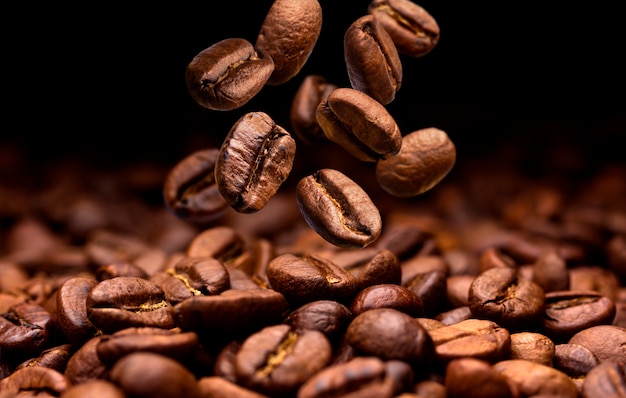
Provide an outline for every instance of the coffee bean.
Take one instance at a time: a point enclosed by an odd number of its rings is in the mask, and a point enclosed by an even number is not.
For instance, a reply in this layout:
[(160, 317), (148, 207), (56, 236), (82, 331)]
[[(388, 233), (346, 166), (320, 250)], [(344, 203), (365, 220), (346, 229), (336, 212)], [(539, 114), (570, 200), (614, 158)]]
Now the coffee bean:
[(163, 192), (164, 201), (167, 206), (174, 214), (182, 219), (194, 222), (207, 222), (215, 219), (222, 215), (228, 207), (228, 204), (219, 191), (216, 183), (215, 172), (215, 166), (219, 153), (219, 149), (211, 148), (194, 152), (178, 162), (167, 175), (164, 183)]
[(289, 325), (295, 330), (309, 329), (310, 330), (317, 330), (323, 333), (332, 344), (341, 339), (348, 325), (353, 317), (353, 313), (344, 305), (336, 301), (330, 300), (316, 300), (303, 305), (291, 312), (283, 322)]
[(30, 367), (39, 366), (53, 369), (61, 373), (65, 370), (67, 363), (73, 352), (73, 348), (72, 344), (61, 344), (61, 345), (47, 349), (41, 352), (39, 356), (21, 363), (14, 369), (17, 370), (26, 367)]
[(428, 332), (434, 344), (437, 358), (440, 363), (446, 364), (455, 359), (466, 357), (484, 360), (493, 363), (497, 361), (505, 359), (510, 353), (511, 342), (509, 331), (501, 327), (497, 324), (491, 321), (479, 319), (468, 319), (457, 323), (431, 330)]
[[(612, 360), (623, 366), (626, 364), (626, 329), (612, 325), (597, 325), (580, 331), (570, 338), (567, 343), (572, 344), (577, 344), (586, 347), (597, 357), (600, 362), (610, 361)], [(612, 342), (609, 344), (606, 342)]]
[(510, 334), (511, 344), (511, 352), (510, 359), (524, 359), (533, 362), (539, 363), (548, 366), (552, 366), (555, 353), (555, 345), (553, 341), (543, 334), (532, 332), (519, 332)]
[(368, 12), (377, 18), (391, 37), (399, 53), (414, 57), (421, 57), (432, 51), (439, 41), (440, 33), (440, 29), (435, 19), (422, 7), (409, 0), (373, 0), (368, 7)]
[(125, 398), (126, 396), (122, 390), (113, 383), (107, 380), (95, 379), (96, 380), (91, 380), (81, 384), (71, 386), (60, 396), (63, 398), (83, 398), (88, 397), (111, 398)]
[(506, 328), (516, 331), (520, 329), (526, 329), (541, 321), (545, 305), (545, 294), (539, 285), (531, 281), (520, 279), (517, 269), (503, 268), (492, 268), (476, 276), (469, 289), (469, 306), (474, 316), (491, 320)]
[(254, 97), (264, 87), (274, 70), (274, 63), (272, 58), (253, 46), (250, 42), (241, 38), (229, 38), (220, 41), (201, 51), (191, 60), (186, 69), (185, 74), (186, 87), (191, 97), (200, 105), (208, 109), (225, 111), (235, 109), (244, 105)]
[[(512, 386), (512, 388), (517, 390), (521, 396), (557, 396), (565, 398), (575, 398), (579, 396), (578, 389), (575, 383), (564, 373), (552, 367), (529, 361), (520, 359), (512, 359), (498, 362), (493, 365), (493, 369), (504, 376)], [(532, 374), (532, 378), (527, 377)]]
[(295, 331), (288, 325), (272, 325), (264, 328), (248, 337), (242, 344), (236, 355), (236, 373), (237, 381), (246, 387), (258, 392), (272, 396), (283, 396), (295, 393), (300, 386), (312, 376), (325, 367), (331, 358), (332, 348), (324, 334), (316, 330), (307, 330)]
[(203, 342), (219, 344), (225, 339), (230, 340), (239, 336), (245, 335), (271, 324), (280, 323), (287, 309), (287, 303), (284, 296), (276, 291), (269, 289), (237, 290), (230, 289), (218, 295), (208, 296), (193, 296), (172, 307), (172, 315), (177, 326), (184, 331), (196, 331)]
[(59, 396), (67, 390), (71, 385), (70, 381), (61, 373), (53, 369), (41, 366), (27, 367), (17, 370), (7, 377), (0, 380), (0, 391), (3, 397), (40, 396), (39, 392), (44, 392), (44, 396)]
[(76, 344), (83, 343), (101, 332), (89, 319), (87, 311), (87, 298), (90, 291), (99, 283), (95, 279), (80, 277), (73, 277), (64, 282), (58, 290), (56, 297), (56, 303), (57, 313), (56, 317), (58, 326), (69, 341)]
[(196, 378), (189, 370), (178, 361), (162, 355), (150, 352), (136, 352), (127, 355), (118, 360), (110, 370), (110, 380), (122, 389), (127, 396), (162, 398), (178, 396), (182, 397), (199, 398), (200, 396)]
[(46, 346), (50, 340), (54, 322), (49, 312), (41, 306), (30, 302), (23, 302), (14, 305), (9, 308), (8, 312), (0, 314), (0, 349), (4, 359), (11, 358), (24, 360), (32, 355), (37, 355), (46, 348)]
[(387, 377), (386, 372), (385, 362), (375, 356), (355, 357), (347, 362), (327, 367), (316, 374), (304, 383), (298, 391), (298, 398), (320, 398), (334, 396), (367, 396), (386, 397), (390, 398), (394, 395), (392, 378)]
[(497, 398), (514, 397), (506, 378), (501, 374), (493, 370), (492, 365), (486, 361), (473, 358), (459, 358), (453, 360), (447, 364), (445, 372), (445, 385), (447, 394), (446, 396), (452, 398), (472, 396), (478, 396), (484, 398)]
[(347, 342), (364, 355), (373, 355), (386, 360), (396, 359), (406, 361), (416, 365), (426, 363), (434, 357), (434, 346), (433, 341), (428, 333), (416, 319), (407, 314), (391, 308), (379, 308), (366, 311), (354, 317), (346, 332)]
[(552, 292), (569, 290), (570, 281), (566, 263), (560, 255), (554, 251), (549, 251), (539, 257), (533, 265), (534, 269), (533, 271), (532, 280), (543, 288), (546, 293)]
[(122, 329), (110, 335), (102, 336), (96, 348), (98, 356), (103, 363), (110, 366), (124, 356), (134, 352), (151, 352), (163, 355), (182, 362), (191, 358), (192, 353), (198, 349), (199, 340), (196, 332), (180, 332), (170, 329), (165, 329), (150, 327), (130, 327), (132, 328)]
[(271, 260), (267, 267), (267, 275), (271, 288), (281, 293), (292, 306), (297, 306), (309, 302), (320, 300), (333, 300), (341, 302), (350, 302), (357, 290), (357, 280), (350, 272), (323, 258), (311, 255), (296, 256), (292, 254), (282, 254)]
[(321, 101), (316, 110), (316, 119), (324, 133), (329, 140), (338, 144), (359, 160), (370, 162), (375, 162), (380, 159), (385, 159), (398, 153), (402, 144), (402, 138), (399, 128), (394, 119), (385, 108), (371, 96), (358, 90), (350, 88), (337, 88), (330, 93), (325, 100)]
[(215, 178), (219, 191), (232, 208), (241, 213), (253, 213), (263, 208), (276, 193), (291, 171), (296, 149), (295, 141), (285, 129), (275, 124), (269, 115), (263, 112), (250, 112), (241, 117), (233, 126), (222, 144), (215, 166)]
[(316, 118), (316, 111), (319, 104), (326, 100), (329, 94), (338, 87), (334, 84), (328, 82), (323, 76), (312, 74), (306, 76), (302, 81), (293, 99), (290, 110), (290, 116), (291, 126), (295, 135), (299, 140), (308, 145), (314, 145), (325, 141), (326, 137)]
[(446, 291), (447, 289), (445, 273), (436, 270), (417, 274), (406, 283), (405, 287), (416, 294), (421, 299), (423, 310), (423, 315), (435, 315), (446, 308)]
[(240, 233), (232, 227), (227, 225), (218, 225), (204, 230), (197, 234), (191, 241), (187, 247), (185, 254), (189, 257), (193, 258), (200, 257), (212, 257), (218, 260), (229, 268), (240, 268), (245, 269), (252, 264), (246, 243)]
[(305, 64), (314, 48), (320, 34), (322, 26), (322, 8), (317, 0), (274, 0), (263, 22), (255, 44), (256, 47), (273, 59), (274, 69), (267, 83), (269, 85), (279, 85), (285, 83), (296, 75)]
[(594, 292), (586, 292), (568, 291), (560, 291), (550, 292), (545, 295), (545, 314), (543, 320), (543, 329), (547, 335), (560, 342), (567, 342), (575, 333), (594, 326), (611, 324), (615, 316), (616, 310), (614, 302), (606, 297)]
[(555, 353), (553, 362), (553, 366), (557, 369), (565, 373), (572, 378), (579, 378), (586, 375), (590, 370), (597, 366), (600, 362), (593, 352), (581, 345), (575, 344), (564, 343), (555, 345)]
[(242, 398), (269, 398), (267, 396), (245, 388), (232, 381), (216, 376), (207, 376), (199, 378), (198, 382), (198, 387), (200, 391), (201, 397), (219, 397)]
[(417, 317), (423, 314), (423, 305), (421, 299), (411, 290), (405, 287), (395, 284), (377, 284), (365, 288), (358, 293), (353, 300), (350, 306), (350, 311), (356, 316), (366, 311), (378, 308), (392, 308), (412, 316)]
[(613, 397), (617, 398), (626, 396), (626, 365), (617, 363), (613, 361), (606, 361), (590, 370), (586, 376), (582, 386), (582, 398), (601, 397)]
[(345, 32), (344, 39), (344, 56), (350, 82), (353, 89), (362, 91), (384, 105), (390, 104), (401, 87), (403, 75), (402, 64), (396, 47), (392, 39), (381, 23), (372, 15), (365, 15), (354, 21)]
[(445, 132), (437, 128), (425, 128), (409, 133), (403, 137), (400, 151), (394, 156), (378, 161), (376, 168), (376, 178), (381, 187), (391, 195), (399, 197), (411, 197), (419, 195), (431, 189), (436, 185), (449, 173), (456, 161), (456, 148)]
[(377, 239), (382, 229), (382, 220), (379, 211), (366, 192), (352, 180), (338, 170), (330, 169), (322, 169), (300, 180), (297, 185), (297, 203), (301, 213), (307, 224), (328, 242), (341, 247), (365, 247)]
[(106, 379), (109, 369), (100, 359), (97, 353), (97, 348), (104, 335), (100, 335), (90, 339), (78, 348), (73, 354), (68, 361), (64, 374), (70, 381), (73, 386), (97, 379)]
[(99, 282), (89, 293), (87, 297), (87, 312), (89, 320), (97, 327), (105, 333), (111, 333), (129, 327), (139, 327), (144, 326), (168, 329), (175, 325), (171, 314), (171, 306), (166, 300), (164, 291), (158, 286), (149, 280), (133, 277), (118, 277)]

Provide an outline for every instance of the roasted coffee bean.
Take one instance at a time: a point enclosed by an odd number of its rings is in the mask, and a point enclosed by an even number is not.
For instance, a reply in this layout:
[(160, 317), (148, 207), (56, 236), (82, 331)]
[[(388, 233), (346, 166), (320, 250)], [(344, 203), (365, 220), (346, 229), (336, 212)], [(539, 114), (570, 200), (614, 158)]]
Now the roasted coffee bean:
[(395, 284), (377, 284), (366, 288), (357, 293), (350, 306), (350, 311), (356, 316), (366, 311), (378, 308), (392, 308), (405, 313), (413, 317), (417, 317), (423, 315), (423, 305), (421, 299), (411, 290), (405, 287)]
[(212, 257), (220, 261), (228, 268), (238, 268), (248, 270), (253, 264), (246, 242), (239, 232), (232, 227), (227, 225), (220, 225), (206, 229), (195, 236), (189, 244), (185, 253), (189, 257)]
[(486, 361), (473, 358), (459, 358), (451, 361), (447, 364), (445, 371), (445, 380), (446, 396), (452, 398), (458, 398), (471, 396), (475, 396), (483, 398), (503, 398), (515, 396), (511, 390), (506, 378), (501, 374), (493, 370), (492, 364)]
[(163, 289), (169, 303), (176, 304), (190, 297), (200, 295), (213, 295), (218, 294), (230, 288), (230, 280), (229, 273), (224, 264), (218, 260), (212, 257), (185, 257), (176, 263), (174, 267), (152, 277), (150, 280), (159, 286)]
[(119, 277), (99, 282), (96, 286), (92, 288), (87, 297), (87, 312), (89, 321), (105, 333), (111, 333), (129, 327), (158, 327), (166, 329), (174, 327), (174, 323), (171, 313), (171, 306), (166, 300), (165, 293), (160, 287), (146, 279), (131, 277)]
[(598, 266), (577, 266), (569, 269), (570, 283), (570, 290), (577, 291), (591, 291), (599, 293), (615, 302), (618, 298), (619, 289), (621, 285), (620, 281), (614, 273), (608, 269)]
[(566, 344), (557, 344), (555, 347), (555, 353), (553, 361), (553, 366), (557, 369), (565, 373), (572, 378), (579, 378), (584, 376), (592, 369), (600, 363), (597, 357), (586, 347), (576, 344)]
[(105, 364), (100, 359), (97, 353), (97, 348), (104, 335), (100, 335), (90, 339), (78, 348), (69, 359), (65, 369), (64, 375), (68, 378), (73, 385), (81, 384), (93, 380), (106, 378), (109, 370)]
[(222, 215), (228, 207), (228, 203), (220, 193), (216, 184), (215, 171), (216, 162), (219, 154), (219, 149), (211, 148), (196, 151), (179, 161), (166, 176), (163, 189), (163, 195), (165, 204), (174, 214), (182, 219), (194, 222), (207, 222), (215, 219)]
[(509, 331), (501, 327), (497, 324), (488, 320), (468, 319), (454, 324), (430, 330), (428, 332), (434, 344), (437, 358), (440, 363), (446, 364), (455, 359), (465, 357), (469, 357), (484, 360), (493, 363), (497, 361), (505, 359), (510, 353), (511, 340)]
[(581, 345), (587, 348), (602, 362), (613, 360), (623, 366), (626, 365), (626, 329), (612, 325), (598, 325), (580, 331), (570, 338), (568, 343)]
[(37, 355), (46, 348), (46, 346), (50, 340), (54, 326), (54, 321), (51, 315), (46, 309), (39, 305), (29, 302), (24, 302), (13, 305), (9, 309), (7, 313), (0, 314), (0, 350), (3, 359), (24, 360), (33, 355)]
[(511, 346), (511, 350), (510, 359), (524, 359), (533, 362), (539, 363), (548, 366), (552, 366), (555, 353), (555, 343), (549, 338), (542, 334), (534, 332), (519, 332), (510, 334)]
[(239, 336), (243, 336), (268, 325), (281, 322), (287, 309), (287, 303), (284, 296), (276, 291), (270, 289), (236, 290), (231, 289), (215, 296), (195, 296), (173, 306), (172, 312), (176, 325), (184, 331), (196, 331), (203, 342), (209, 342), (212, 338), (219, 342), (226, 338), (230, 340)]
[(86, 278), (77, 276), (69, 279), (60, 286), (56, 295), (56, 322), (61, 331), (64, 335), (71, 343), (80, 344), (99, 334), (100, 331), (89, 319), (87, 311), (87, 298), (90, 292), (99, 282), (92, 278)]
[(440, 313), (435, 316), (434, 320), (445, 325), (451, 325), (456, 324), (473, 317), (469, 305), (454, 308)]
[(403, 137), (400, 151), (394, 156), (378, 161), (376, 167), (376, 178), (380, 186), (391, 195), (398, 197), (413, 197), (430, 190), (442, 180), (450, 172), (456, 161), (456, 148), (445, 131), (432, 127), (413, 131)]
[(428, 333), (416, 319), (407, 314), (391, 308), (380, 308), (366, 311), (356, 316), (349, 325), (346, 332), (346, 341), (358, 351), (366, 355), (373, 355), (385, 360), (390, 360), (394, 359), (401, 360), (417, 365), (426, 363), (434, 357), (434, 346), (433, 341)]
[(201, 397), (228, 398), (269, 398), (268, 396), (245, 388), (232, 381), (216, 376), (207, 376), (199, 378), (198, 385)]
[(550, 292), (545, 295), (545, 312), (543, 320), (543, 330), (549, 336), (559, 342), (567, 342), (575, 333), (594, 326), (611, 324), (615, 316), (616, 310), (614, 302), (606, 297), (594, 292), (590, 292), (568, 291), (560, 291)]
[(61, 394), (60, 398), (96, 398), (94, 397), (103, 398), (126, 398), (126, 396), (122, 390), (110, 381), (98, 379), (94, 379), (81, 384), (70, 386), (66, 391)]
[(327, 139), (316, 118), (316, 111), (319, 104), (326, 100), (329, 94), (338, 87), (334, 84), (328, 82), (323, 76), (312, 74), (306, 76), (302, 81), (295, 95), (291, 105), (290, 114), (290, 121), (294, 134), (299, 140), (308, 145), (313, 145), (323, 142)]
[(421, 252), (431, 235), (419, 226), (405, 220), (397, 221), (391, 220), (386, 223), (384, 231), (374, 245), (376, 248), (388, 250), (395, 254), (400, 260), (404, 260), (418, 254), (425, 254)]
[(368, 12), (376, 17), (391, 37), (399, 53), (414, 57), (421, 57), (432, 51), (439, 41), (440, 33), (440, 29), (436, 21), (431, 14), (422, 7), (409, 0), (374, 0), (369, 4)]
[(316, 119), (327, 138), (339, 145), (359, 160), (370, 162), (375, 162), (380, 159), (386, 159), (398, 153), (402, 145), (402, 137), (399, 128), (391, 114), (377, 101), (369, 95), (358, 90), (350, 88), (337, 88), (330, 93), (325, 100), (321, 101), (316, 110)]
[(180, 397), (199, 398), (200, 396), (196, 378), (183, 364), (168, 357), (150, 352), (136, 352), (127, 355), (118, 360), (110, 370), (110, 380), (120, 387), (127, 396), (140, 397), (162, 398), (178, 396)]
[(240, 118), (233, 126), (224, 140), (215, 165), (215, 177), (218, 190), (232, 208), (241, 213), (254, 213), (263, 208), (276, 193), (280, 187), (290, 174), (295, 156), (296, 148), (296, 142), (285, 129), (277, 125), (268, 114), (261, 112), (249, 112)]
[(476, 276), (469, 289), (469, 305), (474, 316), (491, 320), (513, 331), (530, 328), (531, 326), (541, 322), (545, 305), (545, 294), (540, 286), (532, 281), (521, 279), (516, 269), (504, 268), (492, 268)]
[(394, 284), (399, 285), (401, 281), (402, 273), (399, 261), (396, 255), (392, 252), (388, 250), (382, 249), (375, 254), (370, 260), (357, 270), (356, 268), (348, 267), (347, 269), (356, 277), (358, 286), (357, 290), (362, 290), (370, 286), (381, 284)]
[(393, 101), (402, 84), (403, 75), (402, 64), (396, 47), (391, 37), (379, 20), (372, 15), (365, 15), (354, 21), (345, 32), (344, 39), (344, 56), (349, 78), (352, 88), (363, 92), (370, 96), (383, 105), (387, 105)]
[(236, 383), (236, 378), (235, 365), (236, 355), (240, 348), (242, 343), (240, 340), (231, 340), (222, 347), (215, 358), (214, 362), (213, 371), (214, 375), (231, 382)]
[(456, 308), (465, 306), (469, 306), (469, 290), (476, 277), (475, 275), (464, 274), (460, 275), (451, 275), (446, 278), (446, 287), (445, 291), (446, 295), (446, 300), (449, 308)]
[(61, 344), (61, 345), (44, 350), (39, 356), (26, 361), (18, 365), (15, 370), (26, 367), (40, 366), (50, 368), (62, 373), (64, 372), (68, 361), (73, 353), (73, 348), (72, 344)]
[(165, 329), (150, 327), (133, 327), (120, 330), (110, 335), (106, 335), (101, 338), (96, 349), (98, 356), (102, 362), (109, 366), (113, 364), (122, 357), (131, 353), (140, 351), (157, 353), (181, 361), (187, 360), (191, 357), (192, 353), (198, 349), (199, 340), (196, 332), (180, 332), (170, 329)]
[(418, 274), (434, 271), (439, 271), (443, 273), (447, 276), (449, 273), (449, 266), (446, 260), (441, 255), (417, 255), (400, 262), (402, 274), (401, 285), (406, 286), (408, 282)]
[[(557, 396), (565, 398), (575, 398), (579, 396), (578, 389), (575, 383), (564, 373), (552, 367), (525, 360), (517, 359), (499, 361), (493, 365), (493, 369), (504, 376), (512, 386), (512, 388), (518, 391), (519, 396)], [(529, 378), (532, 373), (533, 378)]]
[(446, 294), (447, 290), (446, 277), (444, 272), (436, 270), (417, 274), (406, 283), (405, 287), (416, 294), (421, 299), (423, 310), (423, 314), (432, 316), (437, 314), (446, 308)]
[(284, 323), (290, 325), (295, 331), (306, 329), (313, 330), (317, 330), (323, 333), (331, 343), (337, 342), (343, 335), (348, 325), (351, 321), (353, 317), (353, 313), (344, 305), (336, 301), (330, 300), (317, 300), (300, 306), (290, 313), (284, 321)]
[(606, 361), (591, 369), (586, 376), (582, 386), (582, 398), (588, 398), (595, 397), (618, 398), (626, 396), (626, 365), (617, 363), (613, 361)]
[(95, 272), (96, 279), (100, 281), (120, 276), (128, 276), (137, 277), (141, 278), (148, 279), (149, 277), (148, 273), (142, 268), (132, 263), (125, 261), (118, 261), (111, 264), (106, 265), (102, 265), (97, 268)]
[(311, 255), (296, 256), (292, 254), (283, 254), (270, 261), (267, 268), (267, 275), (271, 288), (282, 294), (290, 305), (295, 306), (318, 300), (334, 300), (342, 303), (351, 301), (357, 289), (356, 278), (348, 271), (325, 259)]
[(297, 183), (297, 203), (301, 213), (308, 225), (327, 241), (337, 246), (344, 247), (365, 247), (375, 241), (381, 233), (382, 223), (380, 212), (367, 193), (356, 183), (338, 170), (330, 169), (321, 169), (313, 174), (303, 178)]
[(317, 0), (275, 0), (266, 15), (256, 41), (255, 46), (274, 61), (274, 70), (267, 81), (267, 85), (280, 85), (294, 77), (303, 67), (313, 50), (321, 32), (322, 24), (322, 8)]
[(0, 381), (0, 391), (3, 397), (29, 397), (27, 396), (57, 397), (66, 391), (71, 385), (70, 381), (61, 373), (53, 369), (40, 366), (27, 367), (17, 370), (7, 377)]
[(494, 246), (491, 246), (482, 251), (480, 254), (478, 266), (479, 266), (479, 273), (491, 268), (516, 268), (517, 265), (513, 259), (505, 253), (499, 248)]
[(260, 92), (269, 79), (275, 68), (272, 58), (256, 48), (247, 40), (240, 38), (229, 38), (220, 41), (201, 51), (193, 58), (187, 66), (185, 73), (186, 87), (191, 97), (200, 105), (208, 109), (225, 111), (235, 109), (244, 105)]
[(272, 396), (283, 396), (295, 393), (302, 384), (327, 365), (331, 358), (332, 348), (324, 334), (316, 330), (306, 330), (295, 331), (288, 325), (272, 325), (264, 328), (248, 337), (242, 344), (236, 355), (236, 375), (238, 383), (255, 391)]
[(297, 392), (297, 398), (319, 398), (335, 396), (343, 396), (386, 397), (391, 398), (394, 392), (392, 379), (388, 377), (385, 362), (374, 356), (355, 357), (344, 363), (333, 365), (325, 368), (306, 381)]
[(553, 251), (549, 251), (539, 257), (533, 266), (532, 280), (541, 286), (546, 293), (552, 292), (569, 290), (570, 279), (566, 263), (558, 253)]

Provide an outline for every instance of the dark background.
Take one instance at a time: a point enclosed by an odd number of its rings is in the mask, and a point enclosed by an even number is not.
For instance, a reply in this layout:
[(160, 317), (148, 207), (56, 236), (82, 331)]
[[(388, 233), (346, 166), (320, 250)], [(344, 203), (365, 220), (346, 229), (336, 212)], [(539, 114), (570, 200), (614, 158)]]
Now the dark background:
[[(45, 164), (72, 156), (105, 165), (150, 160), (172, 164), (193, 150), (220, 143), (232, 124), (247, 111), (260, 110), (269, 113), (278, 123), (289, 129), (288, 113), (291, 100), (303, 77), (310, 73), (320, 74), (341, 87), (349, 85), (343, 57), (343, 34), (351, 23), (367, 12), (368, 1), (320, 0), (324, 14), (322, 33), (312, 54), (300, 74), (284, 85), (265, 88), (244, 107), (226, 113), (199, 108), (185, 91), (184, 74), (186, 65), (200, 51), (222, 39), (242, 36), (253, 43), (272, 0), (214, 1), (116, 6), (112, 3), (79, 8), (53, 4), (35, 7), (25, 4), (4, 13), (7, 23), (4, 38), (4, 127), (0, 144), (5, 148), (16, 149), (31, 161)], [(490, 156), (502, 146), (514, 146), (523, 158), (545, 157), (561, 147), (576, 147), (595, 161), (624, 161), (622, 140), (626, 138), (624, 56), (626, 29), (616, 2), (590, 2), (574, 5), (570, 2), (460, 2), (420, 1), (440, 25), (441, 39), (435, 50), (420, 59), (402, 56), (404, 80), (396, 99), (388, 107), (404, 133), (431, 125), (445, 130), (456, 145), (459, 161), (475, 156)]]

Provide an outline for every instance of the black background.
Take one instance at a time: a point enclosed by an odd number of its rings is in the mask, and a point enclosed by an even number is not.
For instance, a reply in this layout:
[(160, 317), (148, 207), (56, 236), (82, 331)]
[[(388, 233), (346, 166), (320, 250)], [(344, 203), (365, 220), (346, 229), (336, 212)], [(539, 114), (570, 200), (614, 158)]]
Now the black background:
[[(202, 109), (187, 94), (184, 82), (185, 67), (198, 52), (220, 40), (239, 36), (253, 43), (272, 0), (249, 1), (210, 1), (117, 6), (111, 3), (71, 6), (52, 4), (36, 7), (25, 4), (4, 13), (7, 23), (4, 38), (4, 105), (5, 125), (0, 145), (17, 149), (34, 162), (50, 162), (75, 156), (106, 165), (155, 159), (171, 164), (194, 150), (220, 143), (232, 124), (248, 110), (267, 111), (278, 123), (289, 129), (288, 113), (291, 100), (303, 77), (310, 73), (320, 74), (341, 87), (349, 85), (343, 57), (343, 34), (350, 24), (367, 12), (368, 1), (320, 0), (323, 10), (323, 31), (306, 65), (296, 77), (279, 87), (266, 86), (257, 97), (240, 109), (224, 112)], [(396, 99), (387, 106), (404, 133), (431, 125), (445, 130), (457, 147), (459, 161), (474, 156), (492, 156), (492, 150), (511, 143), (519, 149), (519, 155), (529, 158), (550, 156), (551, 151), (562, 146), (577, 146), (596, 161), (624, 160), (622, 140), (626, 138), (624, 56), (626, 31), (616, 2), (470, 2), (424, 1), (418, 2), (436, 18), (441, 30), (440, 42), (432, 52), (421, 58), (402, 57), (404, 80)]]

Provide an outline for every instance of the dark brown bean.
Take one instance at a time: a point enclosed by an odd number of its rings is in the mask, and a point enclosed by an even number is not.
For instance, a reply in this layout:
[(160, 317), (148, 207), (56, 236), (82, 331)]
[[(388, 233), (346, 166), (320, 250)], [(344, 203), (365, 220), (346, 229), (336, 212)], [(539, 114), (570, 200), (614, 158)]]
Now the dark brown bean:
[(317, 0), (275, 0), (266, 15), (256, 40), (255, 46), (274, 61), (274, 70), (267, 81), (267, 85), (280, 85), (294, 77), (302, 68), (311, 54), (321, 32), (322, 24), (322, 8)]
[(215, 219), (222, 215), (228, 207), (228, 203), (220, 193), (217, 186), (215, 176), (215, 166), (219, 153), (219, 149), (211, 148), (196, 151), (179, 161), (171, 170), (166, 177), (163, 189), (163, 195), (165, 204), (174, 214), (182, 219), (194, 222), (207, 222)]
[(196, 398), (200, 397), (196, 378), (188, 369), (179, 362), (162, 355), (150, 352), (136, 352), (124, 356), (113, 365), (110, 372), (110, 380), (120, 387), (128, 396), (139, 397), (164, 398), (177, 396), (181, 397)]
[(453, 360), (447, 364), (445, 371), (445, 384), (447, 397), (454, 398), (459, 398), (471, 396), (475, 396), (483, 398), (500, 398), (515, 397), (506, 378), (500, 373), (494, 371), (490, 363), (486, 361), (473, 358), (459, 358)]
[(377, 18), (391, 37), (399, 53), (414, 57), (421, 57), (431, 52), (438, 43), (440, 35), (440, 29), (436, 21), (431, 14), (427, 12), (424, 8), (409, 0), (373, 0), (368, 7), (368, 12)]
[(291, 126), (295, 135), (299, 140), (308, 145), (312, 145), (320, 143), (327, 139), (317, 120), (316, 115), (316, 111), (319, 104), (326, 100), (329, 94), (338, 87), (334, 84), (328, 82), (323, 76), (313, 74), (305, 77), (302, 81), (295, 95), (291, 105), (290, 116)]
[(291, 254), (283, 254), (271, 260), (267, 268), (267, 275), (271, 288), (282, 294), (293, 307), (309, 302), (320, 300), (335, 300), (343, 303), (351, 301), (357, 289), (356, 279), (350, 272), (323, 258), (310, 255), (298, 256)]
[(315, 173), (301, 179), (297, 185), (297, 202), (301, 213), (307, 224), (328, 242), (341, 247), (365, 247), (375, 241), (380, 235), (382, 228), (382, 219), (379, 211), (367, 193), (357, 184), (338, 170), (330, 169), (321, 169)]
[(242, 344), (236, 355), (236, 372), (237, 382), (246, 387), (258, 392), (272, 396), (283, 396), (295, 393), (299, 387), (313, 375), (324, 368), (331, 358), (332, 348), (324, 334), (316, 330), (307, 330), (295, 331), (288, 325), (273, 325), (265, 328), (249, 336)]
[(344, 36), (344, 56), (350, 81), (352, 88), (364, 92), (385, 106), (392, 102), (401, 86), (403, 77), (402, 64), (396, 47), (392, 39), (381, 23), (372, 15), (365, 15), (353, 22), (347, 30)]
[(241, 213), (254, 213), (263, 208), (276, 193), (280, 187), (290, 174), (295, 156), (296, 146), (295, 141), (285, 129), (277, 125), (268, 114), (261, 112), (249, 112), (240, 118), (232, 127), (222, 145), (215, 166), (215, 179), (219, 191), (232, 208)]
[(403, 137), (400, 151), (394, 156), (378, 161), (376, 168), (376, 178), (381, 187), (391, 195), (399, 197), (411, 197), (419, 195), (431, 189), (436, 185), (450, 172), (456, 161), (456, 150), (455, 146), (444, 131), (437, 128), (425, 128), (409, 133)]
[(545, 294), (540, 286), (532, 281), (521, 279), (516, 269), (504, 268), (492, 268), (476, 276), (470, 287), (468, 296), (470, 308), (474, 316), (491, 320), (513, 331), (530, 328), (534, 324), (540, 323), (544, 312), (545, 302)]
[(320, 102), (316, 110), (316, 118), (325, 135), (329, 140), (338, 144), (359, 160), (370, 162), (375, 162), (380, 159), (386, 159), (398, 153), (402, 144), (402, 138), (399, 128), (391, 114), (382, 105), (369, 95), (353, 88), (337, 88), (331, 92), (325, 100)]
[[(504, 376), (518, 393), (521, 396), (557, 396), (565, 398), (575, 398), (579, 396), (578, 388), (574, 382), (564, 373), (552, 367), (525, 360), (516, 359), (501, 361), (493, 365), (493, 369)], [(527, 377), (532, 374), (532, 378)]]
[(192, 98), (200, 105), (208, 109), (225, 111), (235, 109), (244, 105), (254, 97), (264, 87), (274, 70), (274, 63), (271, 57), (258, 50), (247, 40), (240, 38), (229, 38), (218, 42), (199, 52), (188, 65), (185, 72), (185, 78), (187, 89)]
[(385, 360), (398, 359), (414, 364), (425, 364), (434, 357), (434, 346), (433, 341), (428, 333), (416, 319), (407, 314), (391, 308), (380, 308), (366, 311), (354, 317), (347, 330), (346, 335), (347, 342), (358, 351), (368, 355), (374, 355)]

